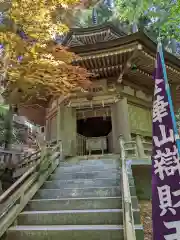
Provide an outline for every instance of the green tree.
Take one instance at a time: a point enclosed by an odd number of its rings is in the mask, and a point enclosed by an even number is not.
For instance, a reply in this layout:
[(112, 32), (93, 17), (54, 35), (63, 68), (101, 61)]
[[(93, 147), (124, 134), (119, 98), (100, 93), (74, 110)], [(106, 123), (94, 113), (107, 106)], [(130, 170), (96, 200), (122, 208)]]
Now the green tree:
[[(180, 30), (179, 26), (180, 10), (180, 2), (175, 1), (171, 0), (164, 1), (156, 0), (128, 0), (130, 1), (122, 0), (114, 0), (115, 5), (114, 9), (109, 9), (107, 5), (103, 2), (96, 3), (95, 7), (97, 11), (98, 19), (98, 24), (110, 21), (117, 25), (123, 22), (126, 26), (127, 32), (131, 33), (140, 30), (144, 31), (153, 41), (156, 41), (159, 34), (166, 49), (174, 53), (176, 52), (176, 41), (174, 40), (180, 41)], [(80, 11), (79, 17), (76, 17), (76, 23), (80, 22), (82, 24), (77, 24), (77, 26), (83, 26), (87, 27), (92, 25), (92, 8)]]
[(180, 30), (179, 26), (180, 8), (180, 3), (176, 1), (171, 0), (165, 1), (153, 0), (155, 1), (145, 0), (132, 0), (128, 1), (122, 0), (116, 0), (116, 13), (117, 17), (121, 20), (127, 20), (132, 27), (132, 33), (140, 29), (147, 33), (147, 34), (152, 40), (156, 40), (158, 36), (161, 36), (165, 47), (174, 53), (176, 52), (176, 43), (175, 39), (180, 42)]
[(138, 31), (138, 26), (140, 19), (144, 16), (146, 11), (149, 9), (150, 5), (149, 1), (138, 0), (136, 1), (131, 0), (129, 1), (121, 0), (117, 0), (115, 1), (116, 11), (116, 16), (122, 21), (128, 21), (131, 27), (133, 33), (134, 32)]

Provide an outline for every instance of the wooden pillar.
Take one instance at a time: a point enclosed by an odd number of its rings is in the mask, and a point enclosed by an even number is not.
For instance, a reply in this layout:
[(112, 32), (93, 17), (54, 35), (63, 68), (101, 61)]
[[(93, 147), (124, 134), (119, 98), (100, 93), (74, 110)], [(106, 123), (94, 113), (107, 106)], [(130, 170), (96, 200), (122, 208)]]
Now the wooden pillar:
[(120, 135), (123, 135), (125, 141), (130, 141), (131, 139), (131, 133), (129, 119), (128, 107), (127, 98), (124, 98), (120, 101), (119, 106), (120, 110), (119, 110), (118, 114), (120, 126)]
[(76, 127), (76, 111), (75, 109), (71, 107), (66, 107), (66, 105), (63, 109), (63, 130), (62, 128), (63, 134), (63, 147), (64, 155), (69, 156), (75, 156), (76, 154), (76, 136), (77, 132)]
[(119, 142), (118, 139), (121, 134), (126, 142), (131, 140), (131, 133), (129, 121), (128, 106), (127, 102), (127, 98), (122, 98), (124, 99), (121, 99), (117, 102), (112, 105), (111, 114), (112, 112), (112, 125), (113, 143), (113, 152), (118, 153), (120, 152)]
[(118, 138), (119, 133), (117, 131), (117, 127), (118, 123), (117, 119), (116, 110), (117, 107), (116, 104), (113, 104), (111, 108), (111, 113), (112, 129), (112, 152), (115, 153), (120, 153), (119, 143)]

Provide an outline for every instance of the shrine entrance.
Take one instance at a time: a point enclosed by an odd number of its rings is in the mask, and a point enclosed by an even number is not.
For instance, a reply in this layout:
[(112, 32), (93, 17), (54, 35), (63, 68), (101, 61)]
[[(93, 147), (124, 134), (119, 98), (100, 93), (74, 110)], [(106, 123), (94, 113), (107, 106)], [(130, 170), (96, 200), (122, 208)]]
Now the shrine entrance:
[(93, 116), (94, 112), (93, 114), (87, 114), (90, 116), (86, 117), (84, 115), (84, 118), (77, 119), (77, 128), (78, 142), (81, 142), (81, 148), (83, 143), (83, 150), (84, 148), (83, 154), (98, 154), (103, 153), (101, 154), (107, 153), (111, 153), (112, 151), (112, 126), (110, 113), (102, 116)]
[(112, 130), (111, 117), (105, 117), (107, 118), (99, 117), (92, 117), (94, 118), (90, 118), (77, 120), (77, 132), (82, 135), (86, 137), (96, 137), (107, 136)]

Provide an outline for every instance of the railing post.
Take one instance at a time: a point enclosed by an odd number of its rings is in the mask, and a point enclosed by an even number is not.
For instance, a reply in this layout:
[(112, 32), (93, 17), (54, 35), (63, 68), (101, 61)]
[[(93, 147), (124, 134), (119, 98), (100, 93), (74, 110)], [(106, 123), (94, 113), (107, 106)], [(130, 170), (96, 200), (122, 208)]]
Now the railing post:
[(144, 151), (144, 157), (146, 158), (150, 158), (151, 160), (152, 150), (152, 142), (144, 141), (142, 142)]
[(62, 141), (60, 139), (59, 143), (60, 157), (60, 161), (64, 160), (63, 159), (63, 152)]
[(104, 143), (103, 145), (104, 142), (102, 138), (101, 140), (101, 151), (103, 156), (104, 154)]
[(0, 196), (3, 192), (1, 179), (0, 182)]
[(144, 148), (142, 140), (142, 137), (140, 135), (136, 135), (136, 142), (138, 153), (139, 158), (145, 158)]
[(122, 168), (122, 182), (121, 180), (122, 186), (122, 195), (123, 201), (122, 199), (123, 209), (124, 228), (124, 239), (129, 240), (136, 240), (136, 236), (134, 226), (134, 221), (132, 209), (131, 197), (129, 185), (128, 175), (126, 167), (126, 163), (125, 158), (126, 160), (124, 145), (124, 141), (122, 137), (123, 136), (120, 136), (119, 141), (121, 154)]

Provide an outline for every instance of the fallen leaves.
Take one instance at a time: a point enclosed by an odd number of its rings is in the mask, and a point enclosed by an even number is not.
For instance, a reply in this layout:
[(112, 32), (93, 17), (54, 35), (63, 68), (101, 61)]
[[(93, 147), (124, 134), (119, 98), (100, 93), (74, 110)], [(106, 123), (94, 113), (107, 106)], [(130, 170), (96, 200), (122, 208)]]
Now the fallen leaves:
[(151, 201), (139, 201), (141, 216), (141, 221), (143, 225), (144, 229), (144, 240), (152, 240), (152, 205)]

